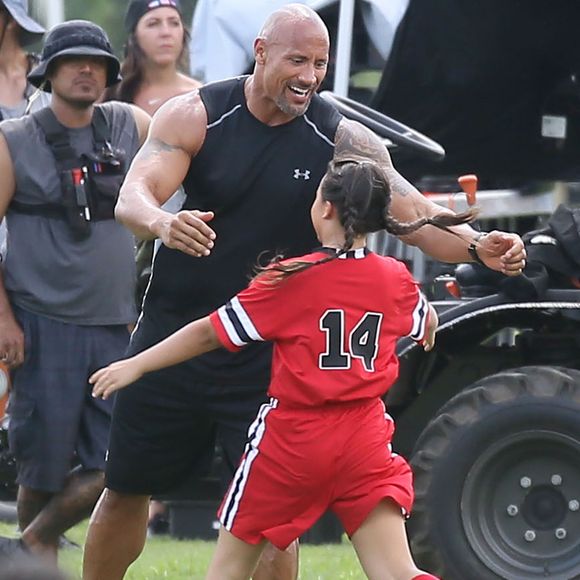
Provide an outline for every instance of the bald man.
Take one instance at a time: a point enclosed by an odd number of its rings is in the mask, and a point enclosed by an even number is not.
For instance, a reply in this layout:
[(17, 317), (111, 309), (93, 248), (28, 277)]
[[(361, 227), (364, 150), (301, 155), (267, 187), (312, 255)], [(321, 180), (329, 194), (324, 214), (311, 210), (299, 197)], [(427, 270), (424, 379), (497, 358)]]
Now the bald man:
[[(270, 15), (254, 45), (255, 67), (253, 75), (212, 83), (168, 102), (155, 115), (148, 138), (129, 170), (116, 210), (117, 217), (140, 238), (161, 240), (140, 321), (132, 338), (129, 355), (141, 351), (192, 320), (207, 315), (244, 288), (259, 257), (267, 251), (293, 256), (308, 252), (317, 242), (308, 214), (319, 182), (331, 158), (358, 153), (378, 160), (388, 173), (393, 191), (391, 211), (399, 220), (409, 221), (441, 211), (397, 173), (381, 140), (361, 125), (345, 119), (316, 93), (326, 74), (329, 49), (329, 33), (317, 13), (302, 5), (291, 4)], [(261, 343), (235, 354), (221, 350), (146, 377), (117, 394), (106, 473), (106, 489), (91, 519), (85, 552), (84, 580), (115, 580), (122, 577), (128, 565), (139, 556), (144, 543), (149, 496), (166, 493), (203, 465), (214, 445), (214, 432), (222, 448), (227, 478), (231, 476), (243, 452), (249, 425), (266, 396), (271, 360), (269, 345)], [(458, 237), (427, 227), (405, 238), (435, 258), (451, 262), (471, 261), (473, 252), (490, 267), (510, 275), (520, 273), (524, 263), (523, 245), (518, 236), (492, 231), (475, 244), (478, 234), (468, 226), (459, 226)], [(297, 549), (264, 555), (253, 578), (297, 578)], [(187, 196), (182, 210), (174, 215), (160, 208), (182, 182)]]

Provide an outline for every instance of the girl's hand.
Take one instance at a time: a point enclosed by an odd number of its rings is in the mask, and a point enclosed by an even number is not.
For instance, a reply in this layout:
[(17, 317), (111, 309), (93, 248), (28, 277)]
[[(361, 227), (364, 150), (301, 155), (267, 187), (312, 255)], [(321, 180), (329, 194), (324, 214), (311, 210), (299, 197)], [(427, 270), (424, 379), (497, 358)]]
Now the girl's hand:
[(89, 383), (94, 385), (92, 392), (92, 396), (96, 398), (100, 396), (105, 400), (114, 392), (134, 382), (141, 377), (143, 373), (134, 357), (115, 362), (104, 368), (100, 369), (91, 375), (89, 379)]
[(429, 303), (429, 317), (426, 330), (424, 339), (421, 343), (425, 351), (430, 351), (434, 347), (435, 341), (435, 336), (438, 325), (438, 317), (436, 312), (433, 306)]

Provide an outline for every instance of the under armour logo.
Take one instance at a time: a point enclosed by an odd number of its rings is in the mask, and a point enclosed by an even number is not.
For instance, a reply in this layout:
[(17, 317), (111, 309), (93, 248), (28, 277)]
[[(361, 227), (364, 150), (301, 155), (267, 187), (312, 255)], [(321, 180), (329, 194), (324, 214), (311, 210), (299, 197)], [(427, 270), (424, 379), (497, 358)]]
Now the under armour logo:
[(302, 172), (297, 167), (294, 171), (294, 176), (293, 174), (294, 179), (297, 179), (302, 178), (305, 180), (309, 180), (310, 178), (310, 170), (305, 170)]

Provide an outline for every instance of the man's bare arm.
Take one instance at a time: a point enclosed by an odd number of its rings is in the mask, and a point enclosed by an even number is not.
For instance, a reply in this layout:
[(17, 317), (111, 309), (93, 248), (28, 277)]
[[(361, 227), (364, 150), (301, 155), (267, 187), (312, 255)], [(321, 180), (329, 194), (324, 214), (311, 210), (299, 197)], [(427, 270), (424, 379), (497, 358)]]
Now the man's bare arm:
[(129, 106), (131, 107), (133, 116), (137, 127), (139, 138), (139, 144), (143, 145), (147, 135), (151, 120), (149, 114), (136, 105), (130, 104)]
[[(359, 155), (373, 159), (382, 165), (389, 179), (392, 195), (390, 211), (394, 217), (400, 221), (409, 222), (425, 216), (432, 216), (439, 213), (449, 211), (435, 204), (425, 197), (394, 168), (389, 152), (380, 139), (371, 131), (359, 123), (344, 119), (339, 124), (335, 140), (335, 159), (355, 155)], [(449, 262), (472, 261), (467, 251), (469, 245), (479, 234), (466, 224), (451, 228), (459, 235), (453, 235), (428, 225), (402, 238), (406, 243), (417, 246), (426, 253), (438, 260)], [(477, 251), (490, 267), (508, 274), (519, 274), (524, 266), (525, 252), (520, 238), (515, 234), (508, 234), (501, 232), (494, 232), (482, 241)]]
[[(339, 126), (336, 137), (335, 158), (351, 155), (359, 155), (373, 159), (381, 164), (389, 179), (392, 197), (390, 211), (398, 221), (409, 222), (425, 216), (431, 216), (446, 210), (430, 201), (395, 170), (388, 150), (376, 135), (359, 123), (344, 119)], [(410, 235), (401, 238), (407, 243), (418, 246), (425, 252), (438, 259), (450, 262), (470, 261), (467, 249), (470, 240), (476, 236), (476, 232), (470, 227), (466, 225), (453, 228), (464, 236), (463, 240), (428, 225)]]
[(143, 239), (160, 238), (165, 245), (196, 256), (207, 255), (212, 246), (215, 235), (205, 222), (211, 220), (213, 213), (200, 211), (182, 211), (175, 215), (161, 209), (161, 205), (178, 189), (187, 173), (192, 157), (196, 155), (204, 141), (207, 122), (207, 116), (198, 93), (194, 91), (168, 101), (153, 117), (146, 141), (133, 160), (121, 189), (115, 212), (116, 217), (137, 236)]
[[(12, 368), (19, 365), (24, 361), (24, 337), (21, 329), (15, 318), (5, 289), (1, 263), (0, 265), (0, 360)], [(0, 131), (0, 187), (0, 222), (5, 216), (9, 205), (14, 195), (16, 186), (12, 160), (5, 137)]]

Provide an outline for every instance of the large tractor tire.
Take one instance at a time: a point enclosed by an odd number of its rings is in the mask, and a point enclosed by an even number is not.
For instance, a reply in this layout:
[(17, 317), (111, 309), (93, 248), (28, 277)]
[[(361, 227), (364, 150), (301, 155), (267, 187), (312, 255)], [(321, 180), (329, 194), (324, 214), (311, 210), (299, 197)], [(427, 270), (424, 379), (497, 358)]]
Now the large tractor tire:
[(568, 580), (580, 579), (580, 371), (539, 366), (513, 369), (480, 380), (451, 399), (428, 425), (417, 441), (411, 462), (415, 475), (416, 502), (409, 526), (413, 550), (417, 563), (448, 580), (533, 580), (537, 579)]

